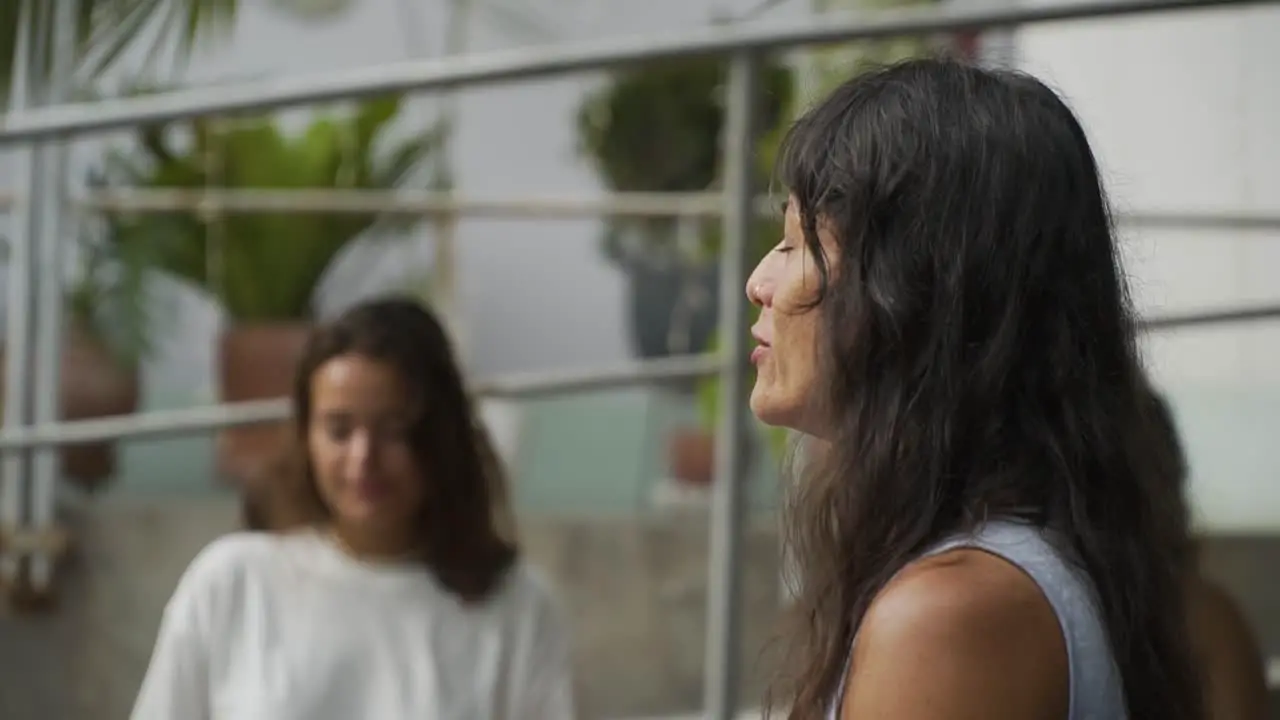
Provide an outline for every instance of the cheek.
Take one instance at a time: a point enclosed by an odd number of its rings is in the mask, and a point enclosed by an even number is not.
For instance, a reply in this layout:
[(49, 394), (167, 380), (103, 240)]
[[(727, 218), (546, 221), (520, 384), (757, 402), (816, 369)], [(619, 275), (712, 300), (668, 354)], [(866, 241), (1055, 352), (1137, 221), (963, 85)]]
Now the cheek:
[(322, 490), (328, 491), (337, 485), (342, 476), (344, 455), (342, 446), (320, 433), (311, 433), (308, 439), (308, 457), (313, 474)]
[(421, 476), (415, 456), (411, 449), (402, 443), (387, 443), (381, 450), (378, 466), (380, 474), (390, 481), (409, 490), (417, 491), (422, 488)]
[(815, 322), (818, 313), (811, 311), (803, 314), (787, 316), (776, 324), (774, 343), (773, 361), (760, 369), (774, 392), (793, 403), (802, 402), (811, 391), (816, 381), (816, 347)]

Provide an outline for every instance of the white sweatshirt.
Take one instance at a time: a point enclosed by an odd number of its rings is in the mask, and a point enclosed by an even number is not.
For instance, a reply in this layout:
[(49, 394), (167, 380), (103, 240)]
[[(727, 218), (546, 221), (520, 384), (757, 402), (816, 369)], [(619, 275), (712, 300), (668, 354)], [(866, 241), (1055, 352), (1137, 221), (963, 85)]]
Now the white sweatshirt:
[(526, 565), (516, 564), (489, 602), (473, 607), (464, 606), (421, 565), (362, 563), (341, 552), (327, 537), (315, 531), (288, 535), (237, 533), (215, 540), (191, 562), (166, 608), (151, 662), (131, 717), (135, 720), (571, 720), (574, 714), (567, 633), (548, 588)]

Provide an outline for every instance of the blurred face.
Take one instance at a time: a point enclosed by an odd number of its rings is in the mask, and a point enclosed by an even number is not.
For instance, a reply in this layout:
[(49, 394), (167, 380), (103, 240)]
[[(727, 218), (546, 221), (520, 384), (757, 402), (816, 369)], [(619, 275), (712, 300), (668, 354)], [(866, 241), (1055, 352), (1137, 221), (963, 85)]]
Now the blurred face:
[[(750, 400), (751, 409), (760, 420), (768, 424), (787, 427), (812, 435), (821, 435), (814, 416), (814, 400), (817, 383), (817, 340), (819, 313), (811, 304), (816, 300), (819, 287), (819, 274), (817, 265), (805, 242), (800, 216), (793, 198), (787, 202), (783, 239), (760, 262), (748, 280), (746, 291), (750, 301), (761, 308), (759, 319), (751, 330), (756, 342), (751, 358), (758, 372)], [(834, 239), (821, 229), (819, 233), (830, 270), (830, 258), (834, 258)]]
[(423, 503), (427, 486), (409, 444), (409, 433), (416, 411), (406, 403), (407, 391), (394, 367), (358, 354), (344, 354), (331, 359), (316, 369), (311, 382), (312, 405), (308, 431), (308, 451), (321, 498), (332, 512), (337, 528), (366, 536), (409, 537), (412, 520)]

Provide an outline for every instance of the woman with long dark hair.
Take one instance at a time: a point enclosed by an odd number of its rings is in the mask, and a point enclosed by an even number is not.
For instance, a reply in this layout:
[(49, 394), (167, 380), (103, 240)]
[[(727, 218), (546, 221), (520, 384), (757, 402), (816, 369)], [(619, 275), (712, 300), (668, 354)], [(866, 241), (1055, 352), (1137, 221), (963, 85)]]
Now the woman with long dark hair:
[(1098, 168), (1080, 124), (1056, 94), (1032, 77), (941, 60), (916, 60), (863, 74), (844, 84), (797, 122), (785, 140), (779, 171), (788, 192), (784, 237), (750, 277), (746, 293), (761, 309), (752, 358), (759, 370), (750, 405), (760, 420), (815, 436), (818, 447), (790, 489), (788, 541), (798, 569), (795, 627), (786, 675), (773, 690), (771, 703), (798, 719), (919, 720), (975, 718), (1180, 720), (1200, 717), (1200, 701), (1185, 630), (1178, 558), (1187, 528), (1177, 502), (1162, 486), (1169, 464), (1142, 399), (1134, 318)]
[(239, 532), (214, 541), (192, 562), (167, 606), (148, 673), (133, 711), (133, 720), (322, 720), (454, 718), (569, 720), (573, 715), (568, 646), (563, 624), (545, 583), (519, 560), (511, 531), (502, 470), (474, 413), (441, 323), (414, 300), (392, 298), (365, 302), (313, 331), (297, 371), (293, 399), (297, 454), (289, 472), (263, 496), (250, 499), (250, 523), (270, 532)]

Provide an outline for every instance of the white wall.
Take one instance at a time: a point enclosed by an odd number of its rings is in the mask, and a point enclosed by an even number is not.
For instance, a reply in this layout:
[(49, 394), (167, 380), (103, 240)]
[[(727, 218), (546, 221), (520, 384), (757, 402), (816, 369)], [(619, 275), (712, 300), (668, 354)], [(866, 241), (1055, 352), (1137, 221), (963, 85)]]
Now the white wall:
[[(1280, 6), (1262, 6), (1028, 28), (1018, 34), (1020, 65), (1050, 82), (1070, 100), (1090, 133), (1119, 212), (1280, 213)], [(1280, 531), (1280, 320), (1270, 322), (1173, 331), (1147, 337), (1146, 352), (1152, 371), (1175, 405), (1193, 465), (1193, 498), (1204, 527), (1218, 531)], [(1137, 300), (1143, 314), (1169, 314), (1258, 303), (1280, 304), (1280, 230), (1259, 231), (1142, 229), (1129, 226), (1122, 229)]]

